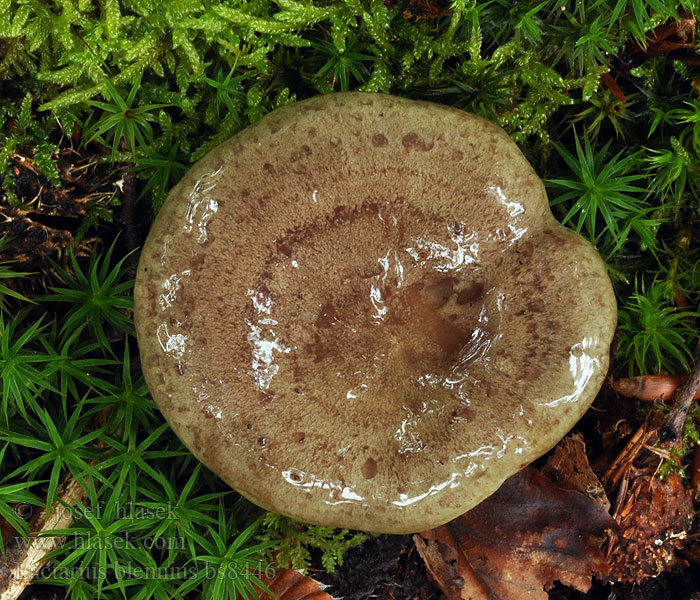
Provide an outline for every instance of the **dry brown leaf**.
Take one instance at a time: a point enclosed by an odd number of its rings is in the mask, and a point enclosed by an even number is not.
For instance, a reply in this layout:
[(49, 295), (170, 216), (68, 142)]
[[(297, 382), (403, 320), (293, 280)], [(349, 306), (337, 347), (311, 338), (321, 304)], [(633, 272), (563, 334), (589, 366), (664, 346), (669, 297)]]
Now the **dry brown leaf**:
[(696, 38), (695, 34), (696, 20), (692, 15), (680, 13), (678, 17), (656, 27), (647, 37), (645, 44), (641, 45), (635, 42), (629, 44), (627, 50), (638, 63), (647, 58), (658, 56), (682, 50), (696, 50)]
[(609, 512), (611, 506), (602, 484), (591, 468), (587, 457), (585, 443), (582, 435), (575, 434), (563, 440), (557, 445), (555, 453), (547, 460), (542, 472), (561, 488), (581, 492), (595, 501), (605, 510)]
[(610, 73), (602, 73), (601, 76), (601, 80), (616, 97), (622, 103), (626, 102), (626, 98), (623, 93), (616, 81)]
[(457, 566), (457, 550), (453, 547), (436, 540), (425, 540), (417, 534), (412, 537), (418, 551), (425, 563), (429, 576), (438, 588), (444, 591), (446, 600), (461, 600), (461, 591), (464, 587), (464, 580), (459, 574)]
[[(536, 469), (528, 467), (505, 482), (497, 492), (472, 510), (439, 528), (422, 535), (430, 540), (421, 553), (428, 562), (429, 571), (437, 581), (442, 577), (441, 588), (449, 600), (545, 600), (555, 580), (584, 592), (590, 588), (593, 574), (608, 573), (608, 565), (593, 536), (616, 524), (609, 514), (594, 501), (580, 493), (561, 489)], [(454, 560), (438, 543), (452, 545), (458, 557)], [(448, 561), (448, 566), (436, 564), (438, 560)], [(456, 567), (456, 577), (449, 568)]]
[[(647, 375), (621, 379), (611, 382), (611, 387), (619, 394), (626, 397), (635, 397), (645, 401), (666, 400), (670, 400), (675, 392), (687, 379), (688, 374), (682, 375)], [(695, 394), (694, 399), (700, 399), (700, 392)]]
[(457, 543), (449, 529), (444, 526), (413, 536), (418, 551), (426, 564), (428, 575), (436, 586), (443, 591), (446, 600), (480, 600), (489, 598), (486, 590), (469, 564), (465, 555), (460, 551)]
[(298, 571), (291, 569), (280, 569), (269, 575), (265, 573), (258, 574), (259, 580), (275, 595), (271, 596), (264, 592), (260, 591), (258, 600), (332, 600), (331, 596), (320, 589), (319, 584)]

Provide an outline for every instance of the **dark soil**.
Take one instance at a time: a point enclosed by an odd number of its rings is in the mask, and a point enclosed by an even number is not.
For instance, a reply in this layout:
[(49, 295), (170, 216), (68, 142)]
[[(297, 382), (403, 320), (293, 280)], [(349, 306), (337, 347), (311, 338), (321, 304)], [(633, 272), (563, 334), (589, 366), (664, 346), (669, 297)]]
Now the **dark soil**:
[(65, 597), (65, 593), (66, 589), (62, 587), (40, 584), (34, 584), (27, 587), (18, 600), (63, 600)]
[(330, 574), (326, 573), (317, 557), (309, 574), (316, 580), (329, 585), (325, 591), (335, 598), (346, 600), (364, 600), (371, 598), (398, 600), (438, 600), (441, 596), (441, 592), (435, 588), (428, 578), (423, 561), (417, 551), (410, 535), (383, 535), (369, 540), (360, 546), (349, 550), (345, 555), (343, 565)]

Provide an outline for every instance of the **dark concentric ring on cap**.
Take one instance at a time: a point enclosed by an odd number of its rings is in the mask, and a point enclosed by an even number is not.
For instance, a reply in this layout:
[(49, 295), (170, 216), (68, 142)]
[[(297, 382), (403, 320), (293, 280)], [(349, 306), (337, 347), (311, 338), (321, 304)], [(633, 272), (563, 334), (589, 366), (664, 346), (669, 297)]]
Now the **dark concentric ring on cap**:
[(603, 380), (616, 319), (616, 302), (602, 261), (589, 242), (558, 224), (551, 215), (542, 183), (504, 131), (474, 115), (438, 105), (376, 94), (345, 93), (320, 96), (278, 109), (203, 157), (170, 193), (151, 230), (141, 256), (135, 290), (135, 319), (144, 373), (156, 403), (186, 446), (205, 464), (244, 496), (264, 507), (307, 522), (389, 533), (414, 532), (437, 526), (461, 514), (495, 491), (503, 480), (551, 448), (587, 410)]

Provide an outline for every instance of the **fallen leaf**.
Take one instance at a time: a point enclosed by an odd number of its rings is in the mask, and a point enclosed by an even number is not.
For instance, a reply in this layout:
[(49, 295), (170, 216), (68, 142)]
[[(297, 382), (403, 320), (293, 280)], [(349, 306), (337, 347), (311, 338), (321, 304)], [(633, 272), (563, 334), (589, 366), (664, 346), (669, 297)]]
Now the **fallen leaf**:
[(602, 73), (601, 76), (601, 80), (616, 97), (622, 103), (626, 102), (626, 99), (622, 91), (615, 80), (610, 73)]
[(424, 540), (420, 535), (416, 534), (413, 538), (417, 549), (425, 563), (429, 576), (438, 588), (443, 591), (447, 600), (462, 600), (463, 596), (461, 592), (465, 586), (465, 579), (460, 573), (460, 566), (458, 562), (458, 555), (453, 538), (449, 533), (451, 544), (435, 539)]
[[(545, 600), (555, 580), (583, 592), (590, 588), (593, 574), (606, 574), (609, 568), (594, 536), (616, 524), (609, 514), (594, 501), (580, 493), (561, 489), (536, 469), (529, 467), (506, 481), (496, 493), (470, 511), (441, 527), (421, 535), (428, 539), (421, 553), (429, 563), (428, 568), (449, 600)], [(439, 544), (452, 545), (456, 559)], [(439, 561), (448, 562), (447, 566), (438, 564)]]
[(555, 453), (547, 461), (542, 472), (561, 488), (581, 492), (598, 503), (608, 513), (611, 505), (602, 484), (591, 468), (587, 457), (585, 443), (582, 435), (575, 434), (563, 440), (557, 445)]
[[(647, 401), (664, 400), (669, 400), (680, 386), (685, 382), (688, 376), (684, 375), (647, 375), (621, 379), (611, 382), (611, 387), (619, 394), (626, 397), (635, 397), (639, 399)], [(694, 399), (700, 399), (700, 391), (695, 394)]]
[[(447, 527), (443, 526), (414, 536), (414, 540), (419, 553), (426, 563), (427, 571), (434, 584), (444, 592), (446, 600), (480, 600), (489, 598), (486, 589), (470, 565), (451, 532)], [(444, 564), (439, 564), (440, 557)], [(422, 541), (424, 536), (427, 541)]]
[(291, 569), (281, 569), (275, 571), (274, 574), (259, 573), (257, 575), (260, 580), (274, 595), (272, 596), (265, 592), (259, 591), (258, 600), (332, 600), (332, 596), (321, 590), (318, 583), (298, 571)]
[(647, 37), (645, 44), (641, 45), (635, 42), (629, 44), (627, 50), (638, 63), (648, 58), (662, 55), (681, 50), (695, 50), (696, 46), (695, 38), (696, 18), (689, 14), (679, 14), (677, 18), (669, 21), (656, 27)]

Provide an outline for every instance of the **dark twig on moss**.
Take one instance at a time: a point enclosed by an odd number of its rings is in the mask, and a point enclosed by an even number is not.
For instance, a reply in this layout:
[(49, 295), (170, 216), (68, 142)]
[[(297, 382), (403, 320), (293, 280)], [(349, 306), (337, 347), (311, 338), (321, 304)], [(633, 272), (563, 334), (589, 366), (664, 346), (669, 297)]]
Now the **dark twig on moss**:
[(683, 386), (677, 391), (675, 402), (675, 406), (666, 422), (659, 432), (659, 439), (662, 441), (668, 441), (675, 442), (681, 438), (684, 424), (689, 410), (693, 402), (694, 397), (700, 385), (700, 343), (696, 347), (694, 357), (694, 366)]
[(129, 255), (127, 259), (130, 275), (134, 278), (137, 265), (138, 254), (134, 252), (139, 245), (138, 226), (135, 219), (135, 205), (137, 197), (137, 185), (135, 176), (131, 170), (126, 170), (122, 179), (122, 197), (121, 218), (125, 228), (125, 241)]

